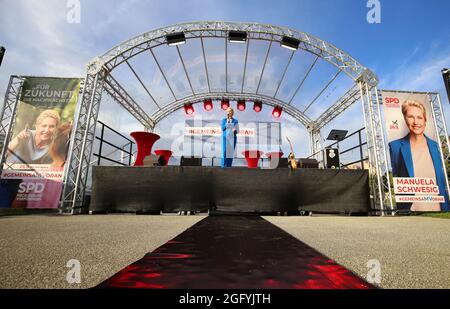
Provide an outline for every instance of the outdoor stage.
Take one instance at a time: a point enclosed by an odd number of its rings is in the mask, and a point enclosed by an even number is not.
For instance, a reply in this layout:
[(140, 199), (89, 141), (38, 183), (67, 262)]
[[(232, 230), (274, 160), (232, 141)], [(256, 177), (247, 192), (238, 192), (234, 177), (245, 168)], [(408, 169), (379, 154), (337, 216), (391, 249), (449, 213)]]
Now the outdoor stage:
[(300, 210), (327, 213), (368, 213), (370, 209), (368, 174), (367, 170), (303, 169), (292, 170), (286, 169), (264, 169), (201, 167), (180, 167), (176, 166), (158, 167), (113, 167), (99, 166), (93, 168), (93, 187), (90, 208), (91, 213), (120, 212), (132, 212), (157, 214), (163, 212), (216, 210), (222, 212), (250, 213), (265, 214), (283, 212), (298, 214)]

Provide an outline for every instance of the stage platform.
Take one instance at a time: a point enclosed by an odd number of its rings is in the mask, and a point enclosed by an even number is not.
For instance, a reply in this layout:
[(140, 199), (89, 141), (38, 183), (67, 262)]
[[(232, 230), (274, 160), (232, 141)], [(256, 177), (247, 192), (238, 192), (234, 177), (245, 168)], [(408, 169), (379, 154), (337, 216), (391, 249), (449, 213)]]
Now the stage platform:
[(298, 215), (300, 210), (322, 213), (368, 213), (370, 209), (368, 174), (367, 170), (302, 169), (293, 170), (285, 169), (264, 169), (201, 167), (181, 167), (177, 166), (157, 167), (112, 167), (98, 166), (93, 168), (93, 181), (90, 211), (96, 213), (130, 212), (156, 214), (182, 211), (201, 212), (211, 210), (222, 212), (266, 214), (274, 214), (278, 212)]

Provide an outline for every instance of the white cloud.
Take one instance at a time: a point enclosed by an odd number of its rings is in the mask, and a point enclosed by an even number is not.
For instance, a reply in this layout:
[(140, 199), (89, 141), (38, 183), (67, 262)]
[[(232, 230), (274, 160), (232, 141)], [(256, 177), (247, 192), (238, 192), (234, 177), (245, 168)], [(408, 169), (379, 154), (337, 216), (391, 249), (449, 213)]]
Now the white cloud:
[(441, 70), (442, 69), (450, 64), (450, 52), (443, 52), (445, 53), (435, 54), (421, 60), (410, 61), (409, 63), (393, 69), (393, 73), (385, 78), (381, 78), (381, 87), (389, 87), (399, 89), (422, 91), (439, 91), (443, 89)]
[(424, 55), (420, 55), (415, 51), (403, 64), (398, 67), (393, 69), (391, 73), (381, 77), (380, 88), (400, 90), (431, 92), (436, 92), (440, 93), (447, 125), (450, 125), (450, 107), (448, 103), (447, 96), (441, 72), (442, 68), (450, 67), (450, 49), (442, 47), (434, 43), (429, 51)]

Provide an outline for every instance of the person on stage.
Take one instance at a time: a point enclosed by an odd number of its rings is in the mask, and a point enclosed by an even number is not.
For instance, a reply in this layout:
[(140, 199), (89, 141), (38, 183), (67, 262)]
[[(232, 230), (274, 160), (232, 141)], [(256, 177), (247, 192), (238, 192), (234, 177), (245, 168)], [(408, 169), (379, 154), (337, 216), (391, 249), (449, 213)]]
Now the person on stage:
[(226, 111), (227, 113), (227, 117), (223, 119), (221, 123), (222, 135), (222, 154), (221, 167), (223, 168), (227, 167), (231, 167), (235, 151), (237, 140), (237, 134), (239, 131), (239, 125), (237, 119), (233, 118), (234, 112), (232, 108), (228, 108)]
[[(391, 159), (393, 176), (398, 177), (432, 178), (438, 185), (440, 195), (445, 197), (445, 203), (434, 203), (414, 202), (410, 207), (410, 211), (449, 211), (450, 209), (448, 194), (446, 190), (445, 174), (442, 167), (439, 147), (438, 143), (428, 137), (424, 134), (427, 120), (426, 109), (420, 102), (412, 100), (407, 100), (402, 105), (402, 112), (406, 124), (409, 130), (408, 134), (402, 138), (393, 141), (389, 143), (389, 147)], [(409, 203), (402, 205), (409, 207)]]

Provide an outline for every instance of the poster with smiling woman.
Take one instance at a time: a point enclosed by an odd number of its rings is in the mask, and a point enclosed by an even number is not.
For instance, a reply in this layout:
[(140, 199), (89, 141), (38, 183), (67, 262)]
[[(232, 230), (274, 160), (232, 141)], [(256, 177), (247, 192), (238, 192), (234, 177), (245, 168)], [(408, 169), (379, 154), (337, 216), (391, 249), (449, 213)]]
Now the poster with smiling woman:
[(443, 167), (441, 151), (436, 134), (433, 113), (427, 94), (383, 91), (382, 95), (389, 147), (397, 206), (399, 210), (422, 211), (449, 211), (449, 195), (446, 177), (446, 172)]
[(3, 166), (0, 188), (1, 192), (0, 207), (25, 208), (57, 208), (62, 187), (64, 168), (68, 150), (74, 115), (80, 88), (80, 78), (58, 78), (26, 77), (21, 90), (11, 137), (7, 146), (6, 158)]

